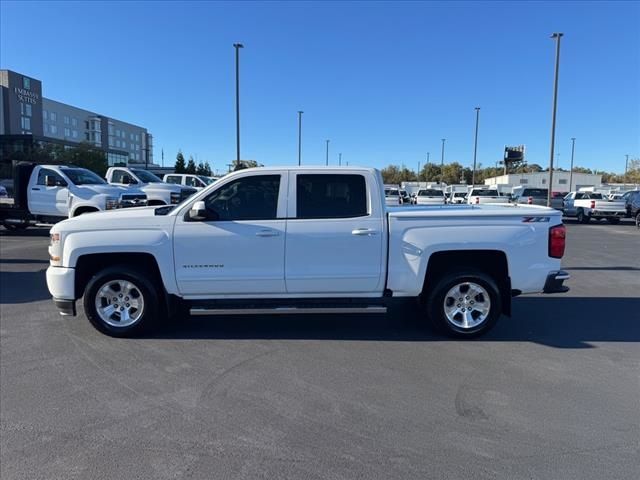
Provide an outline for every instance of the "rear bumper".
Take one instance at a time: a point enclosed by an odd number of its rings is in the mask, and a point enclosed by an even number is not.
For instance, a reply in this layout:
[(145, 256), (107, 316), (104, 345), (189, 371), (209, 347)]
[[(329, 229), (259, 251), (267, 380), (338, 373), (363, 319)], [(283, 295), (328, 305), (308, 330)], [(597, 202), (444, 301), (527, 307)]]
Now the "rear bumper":
[(543, 293), (547, 294), (558, 293), (564, 293), (569, 291), (569, 287), (562, 284), (564, 281), (569, 279), (571, 277), (566, 271), (560, 270), (558, 271), (550, 272), (547, 276), (547, 278), (544, 286)]
[(593, 217), (615, 217), (624, 218), (626, 215), (626, 211), (610, 211), (592, 210), (591, 215)]

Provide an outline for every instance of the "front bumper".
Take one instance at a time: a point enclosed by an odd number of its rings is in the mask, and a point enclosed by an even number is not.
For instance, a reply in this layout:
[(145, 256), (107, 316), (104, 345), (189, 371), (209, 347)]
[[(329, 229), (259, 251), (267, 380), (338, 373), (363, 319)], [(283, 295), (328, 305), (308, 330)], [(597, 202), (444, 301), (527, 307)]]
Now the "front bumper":
[(49, 266), (46, 272), (46, 280), (49, 291), (54, 298), (61, 299), (75, 299), (75, 269), (73, 268)]
[(551, 272), (547, 276), (547, 278), (544, 286), (543, 293), (547, 294), (558, 293), (565, 293), (569, 291), (569, 287), (562, 284), (564, 281), (569, 279), (571, 277), (566, 271), (560, 270)]

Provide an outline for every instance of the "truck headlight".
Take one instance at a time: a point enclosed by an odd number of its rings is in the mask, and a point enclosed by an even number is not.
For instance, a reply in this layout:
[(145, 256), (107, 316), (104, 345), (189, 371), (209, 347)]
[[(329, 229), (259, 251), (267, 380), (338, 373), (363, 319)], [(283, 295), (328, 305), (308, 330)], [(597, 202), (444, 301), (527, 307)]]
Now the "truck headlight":
[(50, 245), (48, 251), (49, 251), (50, 263), (53, 266), (61, 266), (62, 262), (61, 242), (61, 238), (59, 233), (50, 233)]
[(170, 194), (170, 198), (171, 204), (176, 204), (180, 203), (181, 197), (181, 193), (177, 192), (173, 192), (171, 193)]
[(105, 209), (107, 210), (114, 209), (118, 208), (119, 202), (118, 198), (114, 197), (108, 197), (106, 198), (106, 202)]

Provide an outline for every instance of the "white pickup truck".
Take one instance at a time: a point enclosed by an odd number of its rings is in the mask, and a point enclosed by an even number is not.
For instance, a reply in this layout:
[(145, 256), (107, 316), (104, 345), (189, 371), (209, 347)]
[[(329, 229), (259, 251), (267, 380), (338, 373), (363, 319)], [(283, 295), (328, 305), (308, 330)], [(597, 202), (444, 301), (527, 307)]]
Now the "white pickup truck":
[(107, 170), (106, 177), (107, 182), (111, 184), (126, 187), (133, 187), (144, 192), (147, 196), (149, 205), (157, 206), (177, 204), (197, 191), (195, 188), (166, 183), (154, 174), (146, 170), (138, 168), (122, 167), (111, 167)]
[(175, 207), (151, 207), (88, 215), (60, 222), (51, 229), (50, 266), (47, 271), (47, 286), (62, 315), (76, 315), (75, 301), (83, 296), (84, 313), (96, 328), (112, 336), (130, 336), (149, 329), (163, 313), (189, 311), (193, 315), (324, 313), (382, 313), (395, 301), (418, 299), (422, 314), (444, 333), (460, 337), (471, 337), (484, 333), (494, 325), (500, 315), (511, 313), (511, 297), (524, 293), (555, 293), (569, 290), (562, 282), (570, 276), (560, 268), (565, 246), (565, 229), (559, 212), (545, 207), (497, 206), (433, 206), (387, 209), (381, 174), (370, 168), (266, 168), (244, 169), (230, 174)]
[(583, 192), (579, 191), (570, 193), (564, 197), (563, 206), (564, 215), (568, 217), (576, 217), (579, 222), (584, 224), (588, 223), (592, 219), (605, 219), (612, 224), (618, 224), (627, 214), (625, 200), (610, 200), (598, 192)]
[(491, 204), (500, 203), (509, 203), (509, 197), (501, 194), (497, 189), (485, 188), (469, 188), (469, 191), (467, 203), (472, 205), (491, 203)]
[(147, 204), (147, 197), (141, 190), (123, 188), (107, 184), (102, 178), (92, 171), (79, 167), (60, 165), (39, 165), (24, 162), (16, 165), (13, 171), (14, 179), (13, 198), (11, 203), (3, 201), (0, 207), (0, 222), (8, 229), (23, 229), (34, 223), (54, 223), (63, 219), (87, 213), (136, 206), (143, 206)]

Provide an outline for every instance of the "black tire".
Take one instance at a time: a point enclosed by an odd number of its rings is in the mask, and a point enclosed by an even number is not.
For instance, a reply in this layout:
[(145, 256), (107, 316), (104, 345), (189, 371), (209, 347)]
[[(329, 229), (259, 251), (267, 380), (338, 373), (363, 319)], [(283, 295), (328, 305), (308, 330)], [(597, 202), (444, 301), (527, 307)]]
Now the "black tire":
[[(153, 325), (159, 319), (161, 299), (158, 287), (150, 280), (146, 274), (139, 270), (125, 265), (116, 265), (97, 272), (90, 280), (85, 288), (83, 302), (85, 314), (94, 327), (103, 333), (115, 337), (131, 337), (150, 332)], [(117, 322), (117, 317), (111, 319), (112, 325), (103, 319), (96, 308), (97, 297), (99, 290), (112, 280), (116, 286), (118, 280), (129, 282), (136, 288), (131, 290), (134, 295), (136, 290), (142, 299), (141, 315), (134, 323), (122, 327), (112, 324)], [(119, 315), (116, 308), (114, 314)]]
[(577, 212), (577, 219), (579, 223), (584, 224), (588, 224), (591, 219), (592, 218), (588, 215), (585, 215), (583, 210), (581, 209), (580, 208)]
[(614, 217), (608, 217), (607, 220), (610, 224), (615, 225), (619, 224), (620, 222), (620, 218)]
[[(430, 321), (436, 330), (449, 336), (459, 338), (475, 338), (489, 331), (494, 326), (501, 314), (502, 307), (500, 291), (492, 277), (481, 272), (469, 269), (455, 271), (445, 275), (437, 281), (427, 296), (426, 307), (426, 313)], [(477, 325), (467, 328), (460, 327), (448, 319), (445, 310), (445, 298), (450, 290), (457, 285), (464, 284), (468, 282), (481, 286), (489, 295), (490, 305), (489, 310), (483, 321)]]
[(636, 227), (640, 229), (640, 213), (639, 211), (636, 215), (635, 219)]
[(25, 224), (5, 223), (3, 223), (3, 226), (8, 230), (13, 232), (18, 231), (23, 231), (27, 229), (29, 225)]

